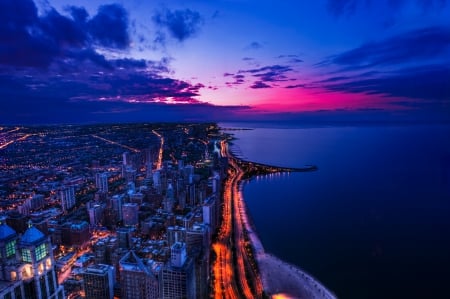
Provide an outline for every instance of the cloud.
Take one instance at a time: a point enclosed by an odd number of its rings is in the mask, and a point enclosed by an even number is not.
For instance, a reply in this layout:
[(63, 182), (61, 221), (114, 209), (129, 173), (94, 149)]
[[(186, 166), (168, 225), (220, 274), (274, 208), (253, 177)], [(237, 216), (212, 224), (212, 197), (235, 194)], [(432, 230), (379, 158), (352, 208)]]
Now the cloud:
[(381, 76), (376, 76), (371, 78), (357, 77), (350, 80), (346, 77), (340, 77), (331, 78), (322, 86), (331, 91), (338, 91), (376, 95), (387, 97), (399, 97), (411, 99), (418, 99), (450, 104), (450, 86), (449, 82), (450, 76), (450, 70), (449, 63), (445, 65), (430, 65), (425, 67), (407, 68), (398, 71), (386, 72)]
[(96, 14), (90, 19), (85, 9), (81, 7), (67, 7), (70, 16), (64, 16), (50, 6), (42, 15), (37, 15), (37, 9), (33, 1), (27, 0), (20, 0), (12, 1), (8, 0), (0, 2), (0, 65), (9, 65), (13, 66), (46, 68), (56, 61), (60, 62), (67, 58), (74, 58), (78, 55), (84, 59), (88, 56), (97, 59), (102, 55), (84, 55), (89, 52), (92, 54), (97, 46), (113, 49), (124, 49), (128, 48), (130, 41), (128, 33), (128, 18), (125, 9), (118, 4), (101, 6)]
[(354, 49), (339, 54), (332, 57), (328, 61), (323, 61), (321, 65), (328, 65), (332, 64), (346, 67), (348, 69), (359, 69), (379, 66), (396, 65), (410, 63), (416, 63), (419, 61), (434, 59), (441, 56), (445, 56), (450, 54), (450, 27), (428, 27), (403, 33), (381, 41), (367, 43)]
[(125, 9), (119, 4), (100, 5), (97, 14), (87, 23), (90, 34), (94, 41), (105, 47), (124, 49), (128, 47), (130, 42), (130, 38), (128, 32), (128, 15)]
[[(91, 118), (94, 113), (107, 115), (119, 111), (137, 111), (136, 106), (148, 110), (155, 106), (160, 111), (163, 104), (179, 105), (184, 104), (196, 105), (203, 110), (210, 106), (200, 102), (197, 98), (201, 89), (206, 88), (202, 83), (194, 84), (186, 81), (170, 78), (169, 57), (154, 61), (125, 57), (130, 44), (128, 13), (122, 6), (116, 4), (100, 6), (97, 13), (91, 17), (83, 7), (66, 7), (64, 16), (50, 6), (42, 13), (38, 15), (36, 5), (31, 0), (0, 1), (0, 100), (0, 119), (21, 122), (32, 121), (69, 121), (69, 116), (76, 115), (76, 122)], [(113, 51), (115, 55), (107, 55)]]
[(245, 49), (250, 50), (257, 50), (262, 48), (264, 46), (261, 43), (254, 41), (252, 42), (248, 45), (245, 48)]
[(289, 85), (284, 88), (290, 89), (301, 88), (303, 88), (307, 85), (303, 84), (298, 84), (294, 85)]
[[(319, 64), (319, 68), (329, 68), (333, 75), (313, 83), (309, 87), (319, 87), (331, 91), (335, 91), (376, 95), (382, 98), (393, 97), (411, 99), (420, 99), (423, 103), (434, 101), (441, 103), (450, 103), (450, 27), (428, 27), (410, 31), (390, 37), (380, 41), (364, 44), (356, 48), (333, 56)], [(332, 69), (338, 67), (337, 71)]]
[[(185, 41), (185, 40), (194, 36), (200, 29), (204, 22), (202, 16), (198, 12), (188, 9), (183, 10), (166, 10), (162, 12), (159, 12), (153, 16), (153, 21), (162, 29), (167, 30), (172, 37), (181, 42)], [(164, 40), (160, 38), (160, 42), (164, 42)]]
[(225, 84), (230, 87), (233, 86), (237, 85), (241, 85), (241, 84), (245, 83), (245, 76), (241, 74), (234, 74), (224, 73), (225, 77), (227, 77), (231, 76), (235, 80), (231, 82), (226, 82)]
[(261, 81), (255, 81), (250, 87), (250, 88), (255, 89), (262, 89), (267, 88), (271, 88), (273, 87)]
[(285, 74), (294, 70), (290, 66), (280, 65), (269, 65), (271, 66), (266, 66), (254, 69), (240, 70), (239, 73), (249, 73), (253, 76), (259, 79), (259, 81), (267, 82), (271, 82), (288, 81), (288, 76)]
[(257, 80), (248, 87), (253, 89), (268, 88), (272, 88), (271, 83), (278, 82), (282, 82), (295, 81), (296, 79), (291, 77), (294, 70), (291, 66), (285, 65), (279, 65), (278, 64), (265, 66), (247, 69), (243, 69), (239, 70), (235, 73), (227, 73), (229, 72), (223, 74), (224, 77), (230, 77), (234, 79), (234, 81), (229, 81), (225, 83), (228, 87), (239, 85), (246, 83), (246, 77), (252, 77)]

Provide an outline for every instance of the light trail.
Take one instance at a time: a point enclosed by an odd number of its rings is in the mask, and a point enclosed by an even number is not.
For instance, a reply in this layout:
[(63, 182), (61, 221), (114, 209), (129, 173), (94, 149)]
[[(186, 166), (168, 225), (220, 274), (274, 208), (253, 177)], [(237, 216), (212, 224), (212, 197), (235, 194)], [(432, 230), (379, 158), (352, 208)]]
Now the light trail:
[(16, 142), (22, 141), (35, 134), (27, 134), (23, 136), (14, 140), (11, 140), (1, 145), (0, 144), (0, 149), (3, 149), (12, 144)]
[[(252, 269), (247, 254), (245, 246), (244, 224), (241, 215), (240, 201), (242, 200), (239, 186), (244, 174), (243, 170), (236, 162), (229, 153), (227, 142), (223, 139), (220, 143), (220, 149), (221, 157), (229, 157), (229, 166), (228, 175), (224, 185), (223, 204), (223, 217), (217, 240), (212, 247), (216, 256), (212, 269), (214, 274), (213, 286), (214, 290), (214, 298), (218, 299), (229, 298), (261, 298), (263, 290), (261, 280), (258, 273)], [(251, 277), (251, 281), (248, 281), (247, 276)], [(251, 290), (253, 285), (255, 291)]]
[(152, 130), (152, 133), (156, 135), (159, 139), (160, 137), (160, 148), (158, 154), (158, 156), (156, 164), (156, 169), (160, 169), (162, 166), (163, 155), (164, 141), (164, 137), (156, 131), (154, 130)]
[(134, 152), (137, 153), (141, 151), (139, 150), (126, 145), (121, 144), (117, 142), (104, 138), (97, 135), (92, 134), (91, 136), (93, 137), (101, 140), (114, 145), (117, 145), (124, 148)]

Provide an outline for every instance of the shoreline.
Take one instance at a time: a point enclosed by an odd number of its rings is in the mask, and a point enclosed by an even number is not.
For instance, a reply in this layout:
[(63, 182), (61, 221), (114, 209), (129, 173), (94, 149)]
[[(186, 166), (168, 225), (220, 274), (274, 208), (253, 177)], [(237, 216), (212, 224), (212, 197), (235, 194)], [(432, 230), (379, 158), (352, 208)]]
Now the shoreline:
[(336, 295), (329, 290), (315, 278), (299, 267), (295, 265), (285, 262), (272, 254), (266, 252), (263, 245), (256, 232), (255, 225), (251, 223), (247, 211), (247, 207), (243, 195), (243, 188), (245, 180), (242, 180), (238, 183), (239, 187), (239, 199), (238, 203), (240, 215), (251, 244), (258, 267), (264, 291), (269, 297), (274, 299), (281, 298), (316, 299), (337, 299)]

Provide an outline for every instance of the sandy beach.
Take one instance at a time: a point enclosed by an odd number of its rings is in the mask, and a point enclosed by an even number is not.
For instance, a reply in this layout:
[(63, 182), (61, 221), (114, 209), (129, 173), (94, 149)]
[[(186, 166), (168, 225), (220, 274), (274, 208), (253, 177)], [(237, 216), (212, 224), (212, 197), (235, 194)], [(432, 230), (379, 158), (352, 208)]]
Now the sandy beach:
[(248, 219), (245, 204), (243, 201), (242, 188), (241, 184), (240, 201), (239, 206), (244, 225), (252, 244), (259, 269), (264, 290), (266, 294), (275, 299), (285, 298), (308, 299), (337, 299), (337, 297), (316, 279), (298, 267), (285, 262), (273, 255), (265, 252), (264, 248)]

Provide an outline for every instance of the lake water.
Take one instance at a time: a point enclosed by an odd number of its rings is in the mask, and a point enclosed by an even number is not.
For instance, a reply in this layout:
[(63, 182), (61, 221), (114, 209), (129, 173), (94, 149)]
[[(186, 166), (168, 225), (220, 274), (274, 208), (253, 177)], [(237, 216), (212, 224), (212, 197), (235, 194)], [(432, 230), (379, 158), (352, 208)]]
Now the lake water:
[(317, 278), (340, 298), (348, 299), (381, 298), (450, 298), (448, 287), (450, 283), (450, 126), (388, 126), (282, 127), (222, 123), (222, 127), (255, 128), (251, 130), (229, 131), (237, 137), (232, 148), (237, 154), (249, 160), (281, 166), (301, 167), (306, 164), (318, 165), (319, 170), (315, 172), (295, 173), (256, 178), (244, 185), (244, 196), (250, 215), (266, 250), (289, 262), (299, 266)]

